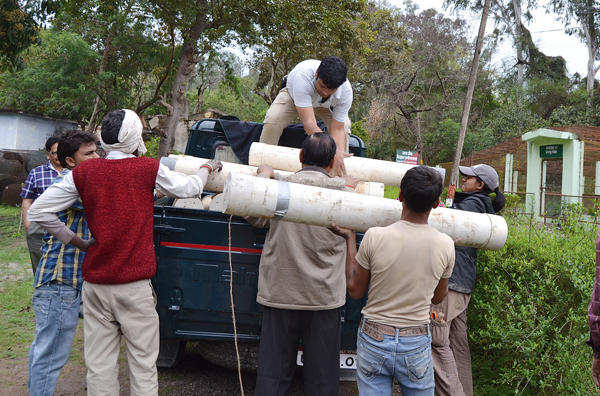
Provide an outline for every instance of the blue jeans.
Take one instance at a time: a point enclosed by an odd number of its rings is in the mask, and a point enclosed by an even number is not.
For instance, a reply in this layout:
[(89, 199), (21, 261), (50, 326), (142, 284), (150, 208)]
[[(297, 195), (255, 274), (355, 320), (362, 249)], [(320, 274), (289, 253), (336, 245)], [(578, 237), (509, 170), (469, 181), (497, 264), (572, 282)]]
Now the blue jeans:
[(47, 283), (35, 289), (32, 302), (36, 321), (36, 333), (29, 352), (29, 373), (28, 386), (31, 396), (50, 396), (54, 395), (56, 384), (61, 370), (68, 360), (73, 342), (78, 320), (79, 307), (81, 299), (81, 292), (71, 286), (60, 283)]
[(377, 396), (392, 395), (393, 377), (397, 380), (401, 388), (402, 396), (434, 395), (434, 381), (433, 362), (431, 352), (431, 336), (429, 330), (427, 335), (413, 336), (384, 335), (383, 341), (376, 341), (366, 334), (359, 327), (357, 345), (357, 383), (360, 396)]

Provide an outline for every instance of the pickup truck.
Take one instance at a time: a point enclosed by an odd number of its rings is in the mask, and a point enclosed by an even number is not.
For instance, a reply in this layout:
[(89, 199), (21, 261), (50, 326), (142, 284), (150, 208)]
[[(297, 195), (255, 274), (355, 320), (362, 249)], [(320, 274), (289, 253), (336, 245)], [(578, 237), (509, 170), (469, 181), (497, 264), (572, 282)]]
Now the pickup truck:
[[(188, 207), (179, 207), (173, 199), (166, 197), (157, 201), (154, 210), (154, 239), (157, 261), (157, 273), (153, 281), (157, 299), (157, 310), (159, 315), (161, 344), (157, 366), (170, 368), (182, 358), (187, 341), (197, 342), (202, 356), (213, 363), (230, 368), (237, 368), (237, 359), (234, 347), (234, 332), (230, 299), (230, 282), (232, 280), (237, 334), (242, 368), (250, 370), (255, 369), (261, 325), (262, 307), (256, 301), (260, 255), (265, 240), (266, 230), (255, 228), (240, 217)], [(249, 143), (259, 139), (261, 125), (228, 119), (224, 120), (205, 119), (195, 123), (191, 129), (185, 154), (193, 156), (231, 162), (247, 162)], [(361, 310), (366, 300), (354, 300), (347, 296), (347, 303), (343, 308), (340, 359), (343, 377), (352, 378), (355, 373), (356, 334)], [(296, 125), (285, 130), (279, 144), (299, 148), (304, 138), (304, 130)], [(365, 156), (364, 141), (352, 135), (349, 150), (358, 156)], [(239, 129), (243, 144), (234, 136)], [(298, 365), (302, 364), (302, 350), (298, 354)], [(230, 250), (233, 271), (230, 270)], [(358, 235), (359, 242), (363, 235)]]

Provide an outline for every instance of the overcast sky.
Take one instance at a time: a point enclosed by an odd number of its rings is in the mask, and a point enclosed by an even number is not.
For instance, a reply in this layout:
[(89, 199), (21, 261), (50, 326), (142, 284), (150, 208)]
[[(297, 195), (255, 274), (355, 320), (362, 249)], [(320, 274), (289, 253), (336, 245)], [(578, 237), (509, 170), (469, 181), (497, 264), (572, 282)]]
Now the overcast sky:
[[(551, 56), (563, 56), (567, 62), (568, 71), (572, 74), (578, 72), (583, 77), (587, 75), (587, 47), (574, 36), (569, 36), (564, 33), (564, 25), (560, 22), (555, 21), (551, 14), (545, 14), (545, 9), (539, 8), (534, 14), (534, 20), (530, 23), (525, 23), (538, 47), (545, 54)], [(507, 38), (495, 57), (493, 61), (498, 63), (504, 58), (515, 57), (514, 51), (511, 40)], [(443, 0), (412, 0), (423, 10), (429, 8), (435, 8), (449, 17), (449, 13), (442, 8)], [(472, 37), (475, 38), (478, 32), (481, 15), (476, 16), (469, 14), (464, 14), (462, 18), (467, 19), (470, 25)], [(393, 5), (403, 9), (404, 0), (387, 0)], [(491, 33), (495, 22), (489, 17), (486, 27), (486, 32)]]

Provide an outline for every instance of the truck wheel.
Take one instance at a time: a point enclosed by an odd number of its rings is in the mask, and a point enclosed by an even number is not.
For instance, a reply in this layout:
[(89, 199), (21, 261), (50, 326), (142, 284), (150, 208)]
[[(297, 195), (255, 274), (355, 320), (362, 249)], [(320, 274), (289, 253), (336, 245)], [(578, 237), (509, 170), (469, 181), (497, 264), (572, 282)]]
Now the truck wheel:
[(159, 355), (156, 363), (158, 367), (163, 367), (170, 368), (179, 363), (183, 357), (185, 352), (186, 341), (176, 340), (178, 339), (160, 339), (160, 346)]
[[(237, 370), (237, 359), (234, 342), (210, 341), (202, 340), (197, 342), (198, 351), (203, 358), (213, 364), (233, 370)], [(255, 372), (257, 368), (258, 356), (258, 342), (254, 343), (248, 342), (238, 342), (238, 346), (240, 355), (240, 364), (243, 371)]]

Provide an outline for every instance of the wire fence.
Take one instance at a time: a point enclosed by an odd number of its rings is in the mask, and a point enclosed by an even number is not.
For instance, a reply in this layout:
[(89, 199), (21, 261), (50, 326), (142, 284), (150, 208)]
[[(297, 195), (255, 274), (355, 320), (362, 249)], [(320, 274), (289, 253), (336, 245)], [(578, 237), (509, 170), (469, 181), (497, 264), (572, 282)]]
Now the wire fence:
[(539, 213), (539, 218), (545, 225), (553, 221), (565, 219), (567, 215), (577, 212), (579, 221), (589, 223), (596, 224), (600, 223), (600, 195), (586, 195), (578, 196), (547, 192), (543, 194), (541, 204), (535, 200), (535, 194), (531, 193), (517, 192), (504, 192), (507, 197), (507, 202), (503, 212), (510, 211), (512, 215), (531, 217), (536, 213)]

